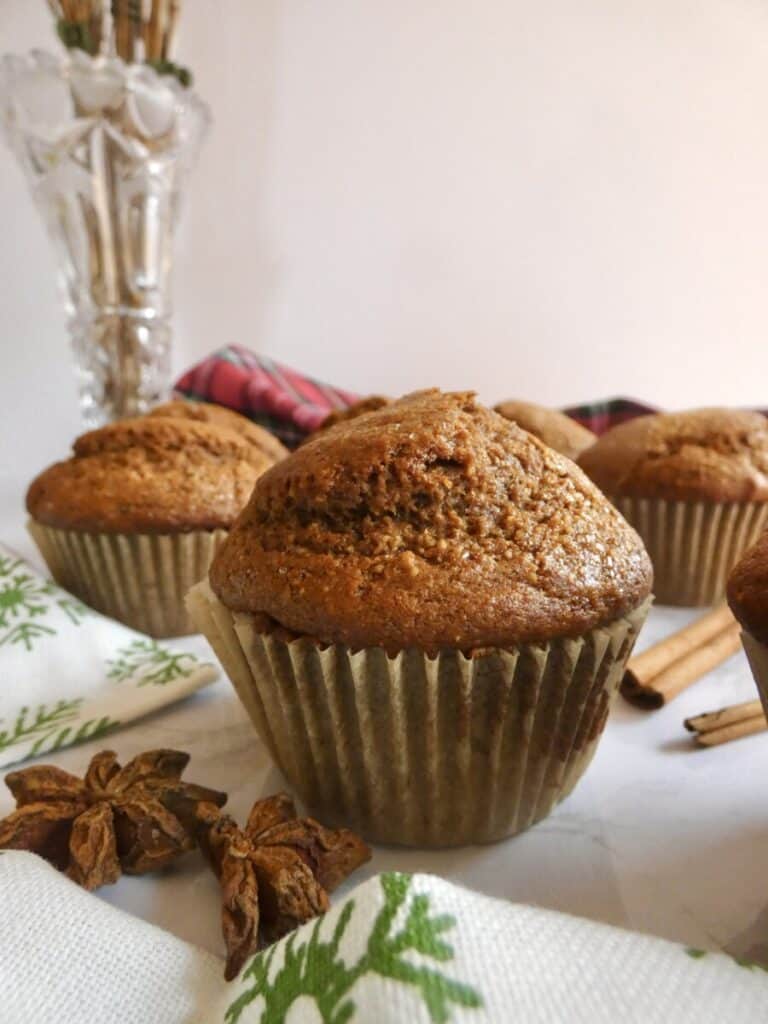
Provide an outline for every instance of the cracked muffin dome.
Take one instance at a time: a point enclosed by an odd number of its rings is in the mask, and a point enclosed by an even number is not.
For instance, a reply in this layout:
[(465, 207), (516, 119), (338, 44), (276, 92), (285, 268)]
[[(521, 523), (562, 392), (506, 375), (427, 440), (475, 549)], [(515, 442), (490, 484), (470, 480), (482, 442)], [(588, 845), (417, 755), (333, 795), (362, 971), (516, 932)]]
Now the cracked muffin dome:
[(467, 650), (579, 634), (613, 620), (641, 604), (651, 590), (652, 570), (640, 538), (574, 464), (475, 400), (471, 393), (446, 394), (432, 390), (419, 392), (325, 430), (261, 477), (247, 506), (214, 559), (209, 577), (214, 592), (228, 609), (266, 617), (258, 620), (329, 643), (341, 643), (353, 648), (380, 646), (392, 651), (410, 647), (431, 651), (449, 647)]
[(27, 493), (27, 509), (33, 519), (42, 525), (63, 529), (117, 533), (167, 533), (228, 528), (246, 503), (257, 477), (275, 460), (243, 434), (211, 422), (156, 415), (122, 420), (80, 436), (73, 445), (73, 456), (48, 468), (33, 481)]
[(597, 440), (597, 436), (585, 427), (561, 411), (536, 404), (517, 400), (509, 400), (495, 405), (495, 411), (529, 432), (560, 453), (574, 460)]
[(329, 413), (316, 429), (301, 441), (300, 445), (306, 444), (320, 433), (334, 426), (338, 423), (349, 421), (364, 413), (376, 410), (390, 404), (393, 399), (377, 395), (372, 395), (361, 399), (342, 409), (336, 409)]
[(768, 421), (761, 413), (725, 408), (710, 408), (671, 413), (645, 415), (617, 426), (603, 434), (594, 445), (580, 456), (578, 463), (603, 492), (613, 497), (659, 498), (674, 501), (746, 502), (768, 500)]
[(392, 399), (378, 395), (371, 395), (356, 402), (344, 409), (337, 409), (328, 414), (319, 426), (318, 431), (327, 429), (339, 423), (353, 419), (364, 413), (377, 410), (392, 403)]
[(145, 415), (153, 417), (180, 418), (229, 428), (240, 434), (273, 461), (278, 461), (287, 455), (288, 451), (275, 436), (246, 417), (226, 407), (214, 403), (186, 400), (174, 400), (155, 407)]

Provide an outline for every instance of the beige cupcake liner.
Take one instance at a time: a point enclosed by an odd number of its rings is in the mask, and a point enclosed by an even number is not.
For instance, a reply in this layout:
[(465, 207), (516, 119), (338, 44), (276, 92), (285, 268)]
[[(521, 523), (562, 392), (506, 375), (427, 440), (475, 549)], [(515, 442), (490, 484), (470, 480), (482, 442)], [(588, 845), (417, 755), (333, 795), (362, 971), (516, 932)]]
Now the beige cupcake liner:
[(306, 804), (326, 821), (351, 826), (373, 841), (432, 847), (491, 841), (518, 832), (541, 820), (571, 791), (592, 758), (636, 636), (646, 616), (651, 600), (620, 620), (575, 639), (560, 639), (547, 644), (527, 644), (514, 651), (489, 651), (470, 658), (455, 650), (432, 658), (410, 649), (391, 658), (379, 647), (353, 653), (341, 645), (324, 648), (304, 637), (289, 642), (256, 631), (249, 615), (231, 613), (214, 595), (206, 580), (191, 591), (187, 605), (199, 629), (204, 632), (231, 679), (258, 732), (284, 775)]
[(196, 531), (171, 535), (87, 533), (53, 528), (29, 520), (27, 527), (56, 582), (94, 609), (137, 630), (155, 637), (173, 637), (195, 632), (195, 627), (186, 609), (184, 598), (189, 588), (206, 576), (215, 551), (227, 534), (226, 530)]
[(723, 503), (673, 501), (623, 497), (611, 499), (617, 508), (641, 536), (654, 567), (654, 595), (657, 603), (684, 606), (705, 606), (715, 604), (724, 598), (728, 574), (740, 557), (758, 538), (768, 524), (768, 502)]
[(749, 633), (743, 629), (741, 635), (742, 643), (755, 681), (766, 716), (768, 717), (768, 647)]

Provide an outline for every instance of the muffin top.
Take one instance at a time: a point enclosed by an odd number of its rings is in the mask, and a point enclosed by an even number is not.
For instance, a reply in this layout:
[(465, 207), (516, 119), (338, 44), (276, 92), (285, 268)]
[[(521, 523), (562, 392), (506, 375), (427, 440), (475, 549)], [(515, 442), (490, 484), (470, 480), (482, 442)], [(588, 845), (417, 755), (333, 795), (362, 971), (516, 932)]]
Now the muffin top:
[(346, 408), (333, 410), (322, 422), (315, 433), (335, 425), (340, 422), (344, 422), (355, 418), (363, 413), (376, 410), (390, 404), (392, 400), (384, 396), (372, 395), (355, 402)]
[(687, 501), (704, 500), (715, 502), (768, 501), (768, 421), (761, 413), (723, 408), (714, 408), (642, 416), (615, 427), (605, 433), (577, 461), (603, 492), (613, 497), (628, 496)]
[(214, 560), (210, 576), (214, 591), (229, 609), (268, 617), (273, 624), (327, 643), (339, 642), (355, 649), (377, 645), (392, 651), (413, 647), (431, 652), (448, 646), (465, 650), (578, 634), (614, 619), (641, 603), (651, 589), (652, 568), (639, 537), (574, 464), (477, 401), (471, 393), (446, 394), (432, 390), (420, 392), (325, 430), (261, 477), (247, 506)]
[(33, 481), (27, 492), (27, 510), (36, 521), (54, 527), (83, 531), (160, 533), (229, 527), (247, 501), (257, 477), (274, 461), (243, 435), (226, 427), (184, 418), (147, 416), (123, 420), (84, 434), (73, 443), (73, 456), (48, 468)]
[(278, 461), (287, 455), (288, 451), (275, 436), (246, 417), (228, 408), (217, 404), (197, 401), (174, 400), (155, 407), (146, 414), (153, 417), (174, 418), (181, 418), (229, 428), (239, 433), (259, 449), (273, 461)]
[(727, 588), (727, 599), (732, 612), (741, 625), (760, 642), (768, 644), (768, 531), (765, 531), (754, 546), (748, 550), (732, 570), (729, 576)]
[(575, 460), (587, 448), (594, 444), (598, 437), (591, 431), (560, 411), (524, 401), (510, 400), (498, 404), (494, 408), (499, 414), (517, 424), (563, 455)]

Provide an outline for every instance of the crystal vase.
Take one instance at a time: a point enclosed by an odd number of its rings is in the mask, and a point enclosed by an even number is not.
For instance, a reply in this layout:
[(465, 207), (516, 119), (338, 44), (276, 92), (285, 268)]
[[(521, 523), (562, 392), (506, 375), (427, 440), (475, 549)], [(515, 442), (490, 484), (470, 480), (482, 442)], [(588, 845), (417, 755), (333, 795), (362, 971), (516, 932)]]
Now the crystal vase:
[(150, 67), (73, 51), (62, 59), (37, 51), (25, 57), (6, 56), (0, 63), (0, 120), (7, 140), (21, 164), (56, 249), (79, 386), (81, 407), (86, 426), (97, 426), (116, 418), (139, 414), (167, 396), (170, 383), (172, 242), (184, 187), (211, 119), (207, 108), (197, 96), (170, 76), (160, 76)]

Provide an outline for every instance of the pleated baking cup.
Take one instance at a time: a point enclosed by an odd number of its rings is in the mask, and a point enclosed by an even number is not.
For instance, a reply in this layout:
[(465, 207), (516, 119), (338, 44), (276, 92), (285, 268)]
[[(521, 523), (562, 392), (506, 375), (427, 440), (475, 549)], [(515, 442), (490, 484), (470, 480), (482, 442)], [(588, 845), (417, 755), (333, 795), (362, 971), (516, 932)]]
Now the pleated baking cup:
[(728, 574), (744, 552), (753, 545), (768, 524), (768, 502), (690, 502), (622, 497), (611, 499), (622, 514), (640, 535), (651, 559), (654, 570), (654, 593), (656, 603), (681, 606), (709, 606), (724, 599)]
[(131, 535), (81, 532), (54, 528), (29, 520), (27, 527), (56, 582), (94, 609), (152, 637), (173, 637), (195, 632), (195, 628), (185, 606), (185, 595), (194, 584), (206, 577), (214, 553), (228, 533), (224, 530), (201, 531), (173, 534), (143, 534)]
[(766, 715), (768, 718), (768, 646), (757, 639), (746, 630), (742, 630), (741, 637), (742, 642), (760, 697)]
[(488, 650), (469, 657), (458, 651), (445, 651), (432, 659), (418, 650), (405, 650), (390, 658), (380, 647), (353, 652), (341, 645), (323, 646), (306, 637), (288, 641), (257, 631), (250, 615), (229, 612), (204, 581), (191, 590), (187, 603), (195, 623), (209, 640), (275, 762), (308, 807), (324, 821), (351, 827), (372, 841), (429, 847), (450, 846), (492, 841), (519, 832), (545, 817), (573, 788), (593, 756), (627, 660), (650, 605), (650, 599), (627, 616), (577, 638), (525, 645), (510, 651)]

